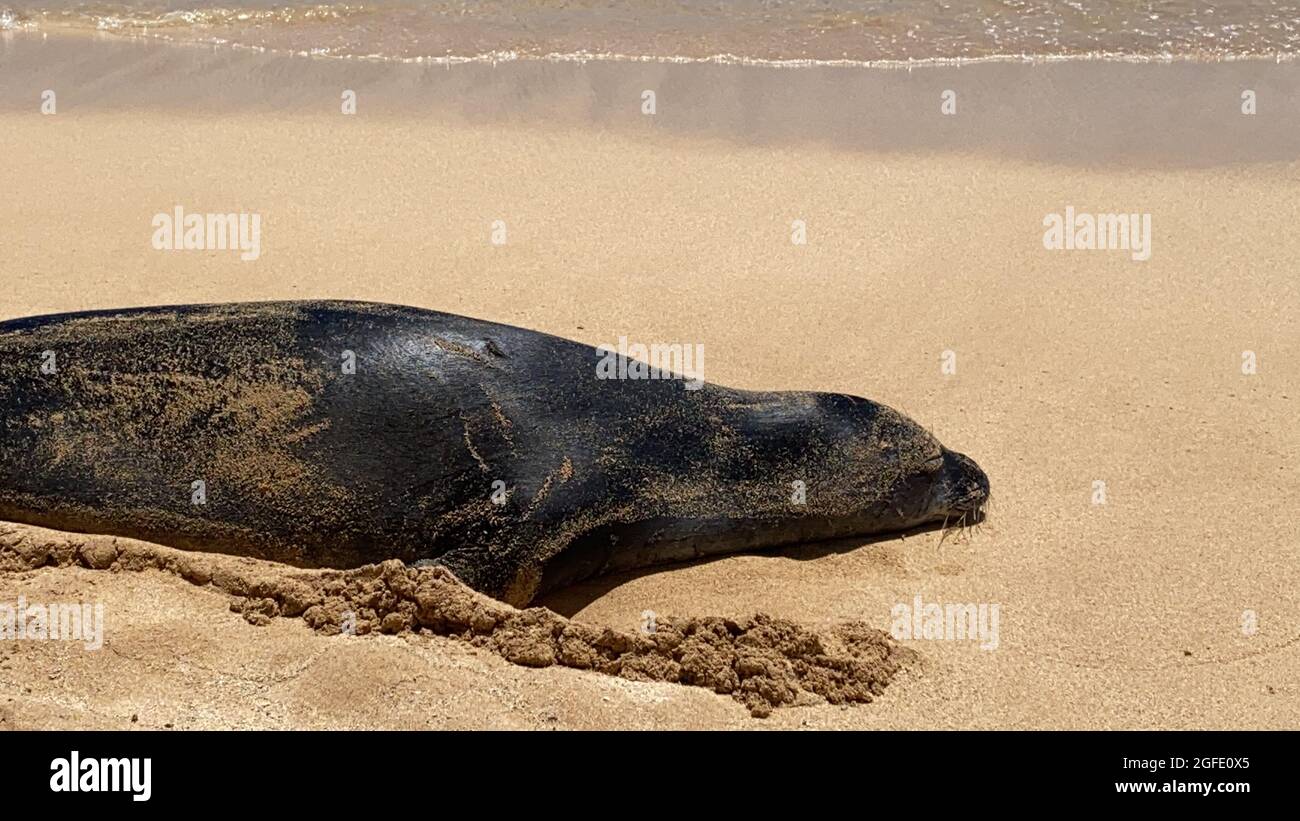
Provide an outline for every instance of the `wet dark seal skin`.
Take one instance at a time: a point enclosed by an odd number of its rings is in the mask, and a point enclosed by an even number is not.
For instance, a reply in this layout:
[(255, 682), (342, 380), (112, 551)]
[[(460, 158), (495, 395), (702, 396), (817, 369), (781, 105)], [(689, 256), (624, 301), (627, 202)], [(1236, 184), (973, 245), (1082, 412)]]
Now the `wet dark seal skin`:
[(528, 330), (416, 308), (353, 302), (285, 302), (145, 308), (36, 317), (0, 322), (0, 518), (65, 530), (128, 536), (176, 547), (252, 556), (304, 566), (348, 567), (394, 558), (443, 564), (469, 585), (518, 605), (545, 591), (605, 572), (806, 541), (881, 533), (979, 515), (988, 494), (988, 479), (970, 458), (944, 448), (915, 422), (881, 404), (840, 394), (747, 392), (711, 384), (688, 391), (682, 379), (598, 380), (599, 352), (590, 346)]

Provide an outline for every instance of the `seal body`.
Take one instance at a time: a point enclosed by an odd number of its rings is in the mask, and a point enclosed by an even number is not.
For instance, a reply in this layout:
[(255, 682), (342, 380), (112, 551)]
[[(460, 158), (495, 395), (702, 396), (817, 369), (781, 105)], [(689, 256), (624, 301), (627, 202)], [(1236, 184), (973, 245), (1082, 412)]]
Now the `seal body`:
[(689, 391), (681, 379), (601, 379), (606, 352), (575, 342), (510, 326), (414, 308), (353, 302), (282, 302), (147, 308), (34, 317), (0, 323), (0, 518), (59, 529), (127, 536), (177, 547), (246, 555), (304, 566), (346, 567), (392, 559), (441, 562), (472, 587), (512, 603), (525, 603), (539, 592), (608, 571), (804, 541), (893, 531), (979, 512), (988, 494), (988, 481), (972, 460), (946, 449), (905, 416), (868, 400), (838, 394), (746, 392), (704, 383)]

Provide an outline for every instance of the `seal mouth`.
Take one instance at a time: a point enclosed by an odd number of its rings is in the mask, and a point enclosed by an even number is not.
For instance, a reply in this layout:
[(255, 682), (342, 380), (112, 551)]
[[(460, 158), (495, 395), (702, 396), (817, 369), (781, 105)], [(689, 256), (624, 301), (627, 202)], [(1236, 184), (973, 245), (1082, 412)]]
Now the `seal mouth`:
[(966, 455), (943, 448), (942, 453), (943, 463), (934, 487), (933, 506), (936, 512), (948, 518), (962, 519), (967, 523), (975, 523), (982, 520), (991, 489), (987, 476), (975, 462)]

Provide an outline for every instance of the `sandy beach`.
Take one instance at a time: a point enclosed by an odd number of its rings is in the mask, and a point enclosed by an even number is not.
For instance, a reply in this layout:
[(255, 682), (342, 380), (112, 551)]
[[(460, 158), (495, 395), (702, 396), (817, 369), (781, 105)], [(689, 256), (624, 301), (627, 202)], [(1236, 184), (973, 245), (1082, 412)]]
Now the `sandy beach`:
[[(816, 630), (855, 620), (887, 630), (899, 602), (997, 603), (1002, 618), (995, 651), (969, 641), (909, 640), (917, 657), (871, 705), (807, 703), (753, 719), (740, 703), (697, 687), (641, 682), (563, 668), (529, 669), (447, 638), (423, 635), (326, 636), (293, 617), (255, 626), (230, 609), (228, 594), (166, 572), (44, 567), (0, 573), (0, 601), (102, 600), (107, 614), (103, 652), (60, 641), (0, 644), (0, 728), (1300, 728), (1300, 550), (1287, 520), (1300, 493), (1300, 288), (1297, 277), (1300, 164), (1296, 67), (1288, 63), (1000, 65), (849, 74), (809, 85), (800, 69), (609, 64), (397, 69), (170, 46), (8, 37), (0, 66), (2, 317), (127, 306), (284, 299), (355, 299), (405, 304), (509, 323), (599, 346), (624, 336), (703, 343), (709, 381), (743, 389), (844, 391), (896, 407), (981, 464), (994, 490), (988, 519), (976, 529), (737, 556), (590, 582), (551, 595), (540, 604), (580, 623), (636, 632), (644, 611), (683, 617), (770, 614)], [(175, 208), (261, 214), (260, 257), (244, 262), (235, 251), (155, 251), (152, 217)], [(1066, 210), (1150, 214), (1150, 259), (1120, 250), (1047, 250), (1043, 218)], [(1242, 88), (1258, 90), (1259, 114), (1240, 114)], [(641, 114), (641, 89), (658, 89), (658, 114)], [(882, 113), (860, 128), (845, 100)], [(358, 90), (358, 114), (339, 113), (343, 88)], [(957, 89), (957, 115), (940, 113), (941, 90)], [(44, 88), (59, 89), (57, 114), (40, 113)], [(130, 79), (141, 71), (171, 79), (155, 87)], [(805, 224), (807, 244), (791, 242), (793, 222)]]

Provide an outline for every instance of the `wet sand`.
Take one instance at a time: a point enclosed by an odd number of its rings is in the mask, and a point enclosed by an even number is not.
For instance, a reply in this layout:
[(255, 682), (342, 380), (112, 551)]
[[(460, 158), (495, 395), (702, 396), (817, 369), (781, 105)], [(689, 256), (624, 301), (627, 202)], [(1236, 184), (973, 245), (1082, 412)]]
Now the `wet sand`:
[[(33, 641), (0, 645), (0, 727), (84, 727), (1271, 727), (1300, 727), (1300, 557), (1286, 520), (1300, 493), (1300, 370), (1297, 179), (1296, 70), (1290, 63), (993, 65), (853, 75), (739, 67), (514, 64), (411, 70), (201, 50), (100, 43), (60, 62), (62, 42), (10, 38), (0, 68), (4, 316), (149, 304), (301, 298), (369, 299), (453, 311), (600, 344), (625, 336), (704, 343), (708, 380), (746, 389), (819, 389), (860, 394), (901, 409), (986, 469), (995, 495), (989, 519), (975, 532), (795, 548), (610, 579), (560, 592), (543, 603), (580, 621), (635, 631), (645, 610), (682, 616), (769, 613), (815, 628), (861, 619), (884, 629), (897, 602), (998, 603), (1002, 615), (997, 651), (958, 641), (909, 641), (924, 660), (869, 706), (800, 705), (755, 720), (737, 703), (693, 687), (636, 683), (565, 669), (527, 670), (438, 637), (322, 637), (295, 619), (248, 625), (219, 593), (164, 574), (50, 568), (0, 575), (0, 601), (103, 600), (108, 616), (104, 652)], [(180, 204), (190, 211), (257, 211), (263, 221), (260, 259), (243, 263), (233, 251), (154, 251), (151, 218)], [(1152, 214), (1151, 260), (1116, 251), (1047, 251), (1042, 244), (1044, 214), (1078, 210)], [(356, 87), (358, 115), (338, 114), (339, 89)], [(41, 89), (60, 88), (57, 115), (39, 114)], [(657, 115), (642, 116), (640, 88), (660, 88)], [(1239, 114), (1241, 86), (1258, 91), (1259, 114)], [(958, 89), (958, 115), (939, 114), (941, 89)], [(881, 117), (857, 117), (846, 100), (877, 101)], [(807, 223), (808, 244), (791, 244), (791, 221)], [(506, 222), (507, 244), (490, 243), (493, 220)], [(1243, 350), (1257, 354), (1258, 373), (1242, 374)], [(956, 374), (941, 372), (943, 351), (956, 353)], [(1106, 504), (1094, 504), (1094, 482), (1106, 482)]]

